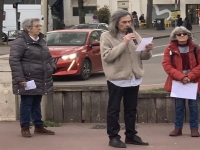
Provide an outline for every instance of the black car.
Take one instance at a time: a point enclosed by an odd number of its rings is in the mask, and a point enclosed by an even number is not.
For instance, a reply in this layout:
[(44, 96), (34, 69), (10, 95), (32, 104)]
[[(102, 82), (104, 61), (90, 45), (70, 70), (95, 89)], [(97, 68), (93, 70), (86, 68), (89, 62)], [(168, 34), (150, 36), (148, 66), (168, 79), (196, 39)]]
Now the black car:
[(81, 24), (72, 26), (71, 29), (97, 29), (108, 30), (108, 24), (104, 23), (94, 23), (90, 24)]

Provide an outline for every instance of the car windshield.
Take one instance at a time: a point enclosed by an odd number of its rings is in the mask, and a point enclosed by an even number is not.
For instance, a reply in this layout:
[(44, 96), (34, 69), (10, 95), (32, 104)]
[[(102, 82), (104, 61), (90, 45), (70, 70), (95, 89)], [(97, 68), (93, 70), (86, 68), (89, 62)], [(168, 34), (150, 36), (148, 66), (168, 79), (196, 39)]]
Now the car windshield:
[(84, 32), (54, 32), (52, 33), (48, 33), (47, 36), (47, 46), (81, 46), (85, 45), (86, 40), (88, 33)]

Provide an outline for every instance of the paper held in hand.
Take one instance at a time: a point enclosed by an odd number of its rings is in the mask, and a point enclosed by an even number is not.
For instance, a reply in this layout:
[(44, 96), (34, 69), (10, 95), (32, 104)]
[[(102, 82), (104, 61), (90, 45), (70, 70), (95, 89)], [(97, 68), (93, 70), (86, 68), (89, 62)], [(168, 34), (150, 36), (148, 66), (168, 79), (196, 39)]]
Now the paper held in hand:
[(29, 90), (34, 89), (36, 88), (36, 84), (35, 84), (34, 80), (33, 80), (26, 82), (26, 85), (25, 90)]
[(136, 50), (137, 51), (142, 51), (146, 50), (145, 46), (151, 43), (152, 43), (153, 39), (153, 37), (149, 37), (147, 38), (142, 38), (141, 42), (138, 46)]
[(197, 95), (198, 83), (191, 83), (183, 84), (183, 83), (179, 81), (174, 81), (173, 79), (172, 84), (172, 88), (171, 92), (170, 97), (182, 98), (187, 99), (196, 100)]

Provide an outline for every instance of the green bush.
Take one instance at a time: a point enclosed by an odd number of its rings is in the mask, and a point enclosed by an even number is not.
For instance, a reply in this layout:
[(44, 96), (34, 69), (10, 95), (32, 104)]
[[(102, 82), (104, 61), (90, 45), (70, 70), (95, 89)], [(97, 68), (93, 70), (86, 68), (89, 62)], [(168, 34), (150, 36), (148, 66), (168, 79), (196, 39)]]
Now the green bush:
[(109, 23), (109, 19), (111, 14), (108, 6), (105, 6), (101, 8), (95, 12), (98, 16), (98, 19), (100, 23), (107, 23), (108, 24)]

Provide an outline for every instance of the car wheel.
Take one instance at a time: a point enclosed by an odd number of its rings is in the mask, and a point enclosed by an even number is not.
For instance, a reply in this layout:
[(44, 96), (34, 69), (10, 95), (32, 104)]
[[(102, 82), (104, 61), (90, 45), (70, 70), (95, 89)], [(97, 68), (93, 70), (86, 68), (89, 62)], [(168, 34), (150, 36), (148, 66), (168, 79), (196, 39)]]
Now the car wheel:
[(8, 37), (7, 36), (6, 34), (2, 32), (2, 42), (6, 42)]
[(87, 59), (86, 58), (83, 62), (81, 70), (80, 77), (82, 80), (86, 80), (89, 79), (91, 72), (91, 67), (92, 69), (91, 64), (91, 62)]

